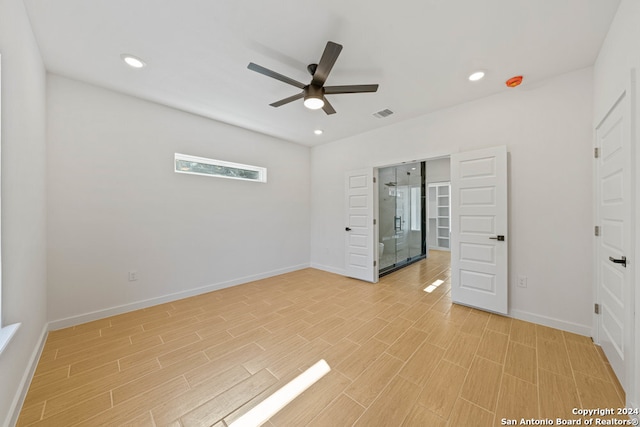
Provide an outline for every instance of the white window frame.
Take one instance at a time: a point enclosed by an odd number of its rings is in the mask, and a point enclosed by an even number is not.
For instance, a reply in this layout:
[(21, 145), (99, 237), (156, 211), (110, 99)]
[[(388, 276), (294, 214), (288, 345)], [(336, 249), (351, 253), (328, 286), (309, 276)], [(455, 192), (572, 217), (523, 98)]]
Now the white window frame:
[[(220, 178), (232, 179), (256, 182), (267, 183), (267, 169), (263, 167), (236, 163), (200, 157), (182, 154), (180, 153), (174, 153), (174, 170), (176, 173), (180, 173)], [(246, 170), (258, 172), (258, 178), (256, 179), (247, 178), (223, 175), (200, 173), (191, 171), (179, 170), (177, 166), (177, 161), (179, 160), (200, 163), (208, 165), (218, 166)]]

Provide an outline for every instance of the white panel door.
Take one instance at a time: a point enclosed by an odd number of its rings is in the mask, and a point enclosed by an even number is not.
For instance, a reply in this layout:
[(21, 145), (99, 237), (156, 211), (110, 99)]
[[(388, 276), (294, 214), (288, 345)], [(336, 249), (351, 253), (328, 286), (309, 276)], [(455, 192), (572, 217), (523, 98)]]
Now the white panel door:
[(507, 275), (508, 253), (507, 218), (507, 152), (505, 146), (455, 154), (451, 156), (451, 250), (452, 284), (451, 294), (453, 302), (503, 314), (508, 313), (508, 284)]
[(596, 301), (599, 306), (597, 338), (621, 384), (626, 388), (626, 376), (625, 361), (629, 359), (630, 341), (628, 335), (632, 320), (630, 310), (633, 296), (630, 281), (632, 265), (624, 262), (630, 254), (631, 224), (631, 165), (630, 142), (631, 123), (629, 97), (625, 91), (596, 129), (596, 148), (600, 151), (596, 160), (596, 223), (600, 229), (599, 235), (596, 239)]
[(350, 277), (371, 282), (377, 282), (378, 276), (377, 265), (374, 265), (374, 260), (377, 260), (374, 244), (374, 169), (364, 169), (347, 172), (345, 176), (345, 195), (346, 215), (345, 238), (345, 274)]

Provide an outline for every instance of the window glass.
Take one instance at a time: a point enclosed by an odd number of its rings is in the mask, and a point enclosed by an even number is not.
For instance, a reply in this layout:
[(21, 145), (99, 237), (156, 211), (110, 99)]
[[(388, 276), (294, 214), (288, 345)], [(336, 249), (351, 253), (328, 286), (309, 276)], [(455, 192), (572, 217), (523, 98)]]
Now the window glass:
[(266, 168), (223, 161), (198, 157), (175, 153), (175, 172), (235, 179), (266, 182)]

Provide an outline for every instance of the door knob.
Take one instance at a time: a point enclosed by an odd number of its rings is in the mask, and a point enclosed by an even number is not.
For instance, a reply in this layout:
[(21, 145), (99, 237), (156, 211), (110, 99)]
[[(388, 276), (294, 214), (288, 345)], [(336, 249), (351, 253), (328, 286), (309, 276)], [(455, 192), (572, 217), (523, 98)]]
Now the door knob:
[(349, 227), (345, 227), (345, 231), (351, 231), (351, 228)]
[(504, 235), (498, 235), (495, 237), (490, 237), (489, 239), (497, 240), (500, 241), (504, 241), (505, 239)]
[(612, 262), (618, 264), (622, 264), (622, 266), (626, 268), (626, 262), (627, 264), (626, 257), (627, 256), (623, 256), (619, 259), (616, 259), (610, 256), (609, 259)]

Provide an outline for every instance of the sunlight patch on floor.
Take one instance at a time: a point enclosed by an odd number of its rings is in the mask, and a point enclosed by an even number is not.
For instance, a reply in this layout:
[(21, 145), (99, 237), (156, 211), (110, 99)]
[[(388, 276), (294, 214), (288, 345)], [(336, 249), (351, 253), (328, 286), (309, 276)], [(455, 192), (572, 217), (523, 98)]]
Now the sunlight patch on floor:
[(328, 373), (331, 369), (325, 360), (322, 359), (261, 402), (231, 424), (230, 427), (255, 427), (260, 426), (270, 419), (274, 415)]
[(440, 286), (440, 285), (445, 282), (442, 280), (437, 280), (427, 287), (423, 289), (425, 292), (430, 293), (432, 292)]

